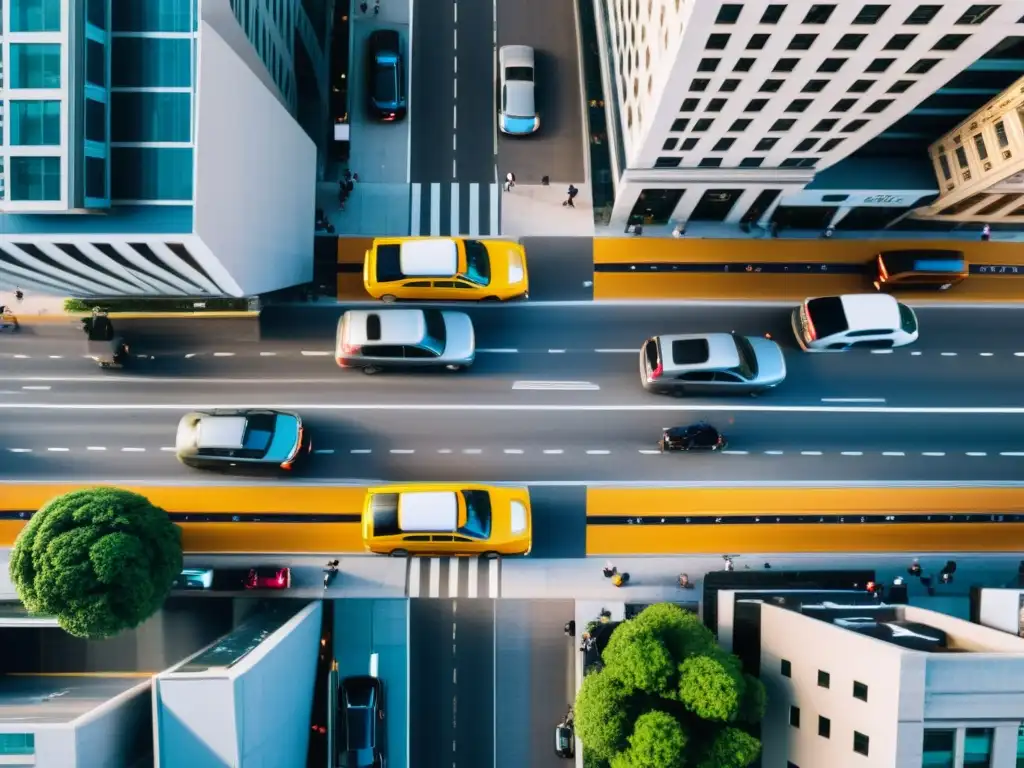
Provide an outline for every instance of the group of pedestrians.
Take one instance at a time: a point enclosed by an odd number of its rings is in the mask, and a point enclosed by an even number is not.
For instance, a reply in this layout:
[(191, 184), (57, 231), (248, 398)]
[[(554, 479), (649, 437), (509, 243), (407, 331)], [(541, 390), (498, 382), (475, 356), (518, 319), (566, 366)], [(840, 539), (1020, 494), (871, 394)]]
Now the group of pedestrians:
[[(563, 207), (575, 208), (574, 200), (579, 193), (579, 189), (570, 183), (567, 188), (566, 199), (562, 204)], [(516, 177), (514, 173), (510, 171), (506, 175), (503, 187), (505, 192), (511, 192), (516, 185)], [(547, 179), (549, 178), (545, 176), (542, 184), (547, 185)]]

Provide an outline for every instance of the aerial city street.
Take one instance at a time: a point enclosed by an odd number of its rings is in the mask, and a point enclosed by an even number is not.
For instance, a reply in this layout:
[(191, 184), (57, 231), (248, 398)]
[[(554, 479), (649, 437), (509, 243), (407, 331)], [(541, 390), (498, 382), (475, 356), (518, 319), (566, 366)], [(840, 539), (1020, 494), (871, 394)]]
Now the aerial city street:
[(0, 765), (103, 766), (342, 768), (814, 768), (1008, 768), (1024, 766), (1024, 344), (1024, 2), (904, 4), (749, 0), (267, 0), (9, 0), (0, 11), (0, 50), (8, 62), (0, 103), (8, 127), (0, 152)]

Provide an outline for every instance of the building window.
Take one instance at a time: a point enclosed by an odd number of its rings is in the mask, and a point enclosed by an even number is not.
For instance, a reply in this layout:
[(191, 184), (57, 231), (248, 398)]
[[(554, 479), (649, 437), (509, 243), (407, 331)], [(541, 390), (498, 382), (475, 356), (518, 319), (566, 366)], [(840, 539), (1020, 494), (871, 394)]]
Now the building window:
[(784, 80), (780, 79), (766, 79), (758, 90), (761, 92), (766, 92), (773, 93), (778, 92), (784, 83)]
[[(761, 152), (770, 150), (774, 147), (778, 140), (777, 138), (771, 137), (767, 137), (759, 140), (754, 150)], [(787, 677), (792, 677), (789, 673), (789, 662), (783, 661), (783, 675)]]
[(957, 160), (957, 163), (960, 169), (969, 169), (969, 163), (966, 151), (963, 147), (957, 147), (954, 152)]
[(676, 119), (673, 123), (670, 130), (673, 132), (681, 132), (685, 131), (688, 125), (689, 121), (688, 119)]
[(135, 0), (112, 0), (111, 17), (113, 32), (192, 32), (191, 18), (194, 0), (150, 0), (146, 2), (139, 2)]
[(699, 63), (697, 70), (700, 72), (715, 72), (720, 63), (721, 60), (716, 58), (702, 58)]
[(718, 24), (735, 24), (738, 20), (743, 7), (743, 4), (723, 4), (719, 10), (715, 23)]
[(787, 761), (786, 768), (799, 768), (799, 766), (794, 763), (790, 761)]
[(931, 50), (942, 51), (956, 51), (969, 37), (969, 35), (963, 34), (947, 34), (937, 41)]
[[(1024, 724), (1018, 727), (1018, 738), (1016, 754), (1017, 758), (1016, 764), (1017, 768), (1022, 768), (1024, 765)], [(1021, 209), (1017, 208), (1009, 215), (1019, 215)], [(1024, 23), (1024, 19), (1022, 19), (1020, 23)]]
[(116, 148), (111, 149), (111, 198), (117, 200), (164, 200), (187, 201), (193, 199), (193, 150), (189, 148)]
[(692, 92), (702, 92), (706, 91), (710, 84), (710, 80), (705, 78), (696, 78), (691, 81), (689, 90)]
[(730, 38), (730, 34), (718, 33), (710, 35), (706, 44), (705, 48), (709, 50), (724, 50), (727, 46)]
[(10, 32), (60, 32), (61, 0), (18, 0), (8, 4), (10, 11)]
[(786, 9), (786, 5), (778, 4), (771, 4), (766, 7), (759, 22), (762, 24), (777, 24), (782, 17)]
[(813, 101), (810, 99), (795, 99), (787, 106), (785, 111), (791, 113), (804, 113)]
[(867, 35), (861, 34), (844, 34), (837, 43), (834, 50), (843, 50), (850, 51), (857, 50), (862, 43), (866, 39)]
[(855, 18), (852, 23), (859, 25), (874, 25), (879, 21), (889, 8), (889, 5), (873, 4), (863, 6)]
[(816, 4), (811, 6), (803, 21), (804, 24), (826, 24), (835, 9), (836, 5)]
[(797, 34), (796, 33), (787, 47), (788, 50), (809, 50), (818, 36), (815, 34)]
[(678, 139), (674, 138), (669, 138), (663, 143), (662, 150), (665, 151), (675, 151), (678, 143)]
[(773, 68), (773, 72), (784, 73), (789, 73), (793, 71), (799, 62), (799, 59), (795, 58), (784, 58), (779, 60)]
[(699, 139), (691, 137), (684, 139), (680, 147), (680, 150), (685, 151), (691, 150), (697, 146)]
[(903, 80), (899, 80), (894, 82), (887, 91), (887, 93), (899, 94), (904, 93), (911, 87), (914, 85), (915, 81)]
[(106, 47), (102, 44), (90, 38), (86, 40), (86, 71), (85, 76), (87, 81), (100, 87), (105, 89), (107, 84), (106, 71)]
[(85, 137), (87, 141), (92, 141), (104, 144), (107, 140), (107, 115), (105, 103), (89, 98), (85, 99)]
[(844, 113), (853, 108), (857, 101), (856, 99), (842, 99), (837, 101), (830, 111), (835, 112)]
[(723, 81), (720, 86), (719, 90), (723, 92), (733, 92), (737, 90), (741, 82), (739, 79), (730, 78)]
[(759, 33), (752, 35), (746, 47), (747, 50), (762, 50), (770, 39), (770, 35), (768, 34)]
[(813, 157), (809, 158), (803, 158), (798, 161), (799, 167), (804, 167), (811, 168), (815, 167), (817, 163), (820, 159), (820, 157)]
[(722, 163), (722, 158), (708, 158), (703, 158), (699, 163), (699, 167), (707, 167), (716, 168), (721, 167)]
[(10, 68), (8, 86), (12, 89), (56, 89), (61, 87), (61, 44), (10, 43)]
[(896, 34), (891, 37), (882, 50), (906, 50), (912, 42), (916, 39), (917, 35), (915, 34)]
[(191, 93), (116, 92), (111, 95), (111, 140), (115, 142), (179, 142), (186, 143), (191, 140)]
[(754, 58), (743, 57), (738, 59), (733, 69), (734, 72), (749, 72), (752, 68), (755, 62)]
[(675, 168), (679, 166), (682, 158), (678, 157), (660, 157), (656, 159), (654, 167), (657, 168)]
[(955, 760), (955, 747), (956, 731), (951, 729), (925, 729), (923, 737), (923, 756), (922, 765), (928, 768), (954, 768)]
[(907, 74), (926, 74), (932, 70), (940, 61), (937, 59), (921, 59), (916, 62), (907, 70)]
[(747, 129), (752, 124), (752, 120), (744, 118), (736, 119), (730, 127), (728, 132), (741, 132)]
[(192, 84), (192, 45), (190, 39), (119, 37), (112, 40), (111, 60), (112, 86), (117, 87), (162, 87), (189, 88)]
[(819, 93), (823, 91), (830, 81), (823, 79), (812, 79), (807, 82), (801, 90), (802, 92), (809, 93)]
[(829, 152), (837, 146), (843, 142), (844, 138), (832, 138), (824, 142), (819, 149), (819, 152)]
[(752, 99), (744, 109), (745, 112), (760, 112), (768, 103), (768, 99), (758, 98), (756, 99)]
[(841, 130), (843, 133), (852, 133), (858, 131), (868, 124), (869, 121), (864, 119), (857, 119), (859, 120), (854, 120), (846, 124)]
[[(783, 677), (791, 678), (791, 664), (790, 660), (780, 659), (780, 672)], [(767, 139), (761, 141), (769, 141), (771, 142), (766, 149), (770, 149), (774, 144), (776, 140), (774, 139)]]
[(830, 73), (834, 73), (839, 72), (846, 62), (848, 60), (844, 58), (826, 58), (818, 68), (817, 72)]
[(704, 132), (710, 129), (713, 123), (713, 119), (706, 118), (702, 118), (697, 120), (694, 125), (693, 130), (695, 132)]
[(853, 697), (866, 703), (868, 700), (868, 686), (858, 681), (853, 681)]
[(878, 114), (884, 111), (894, 103), (894, 99), (880, 99), (875, 101), (864, 110), (866, 114)]
[(827, 671), (818, 670), (817, 677), (817, 686), (828, 689), (830, 686), (830, 675)]
[(997, 138), (997, 142), (1000, 149), (1006, 148), (1009, 144), (1004, 121), (1000, 120), (994, 124), (994, 130)]
[(863, 93), (869, 90), (870, 88), (876, 81), (872, 80), (859, 79), (853, 82), (848, 89), (848, 92), (855, 93)]
[(698, 98), (686, 98), (683, 102), (680, 108), (680, 113), (688, 113), (697, 111), (700, 101)]
[(723, 152), (729, 150), (735, 142), (735, 139), (731, 137), (726, 137), (718, 140), (713, 147), (711, 151), (718, 152)]
[(943, 153), (938, 155), (938, 160), (940, 167), (940, 169), (945, 181), (950, 181), (952, 178), (952, 173), (947, 156)]
[(796, 122), (794, 119), (777, 119), (769, 129), (769, 132), (785, 132), (792, 129)]
[(823, 133), (831, 130), (838, 124), (838, 119), (829, 118), (820, 120), (811, 130), (812, 133)]
[(889, 58), (876, 58), (866, 67), (865, 72), (868, 73), (882, 73), (886, 72), (896, 59)]
[(925, 25), (931, 22), (941, 9), (941, 5), (920, 5), (908, 16), (904, 23), (907, 25)]
[(990, 728), (966, 728), (964, 740), (964, 753), (963, 768), (990, 768), (994, 731)]
[(800, 167), (801, 163), (801, 159), (789, 157), (782, 160), (780, 164), (780, 168), (793, 168)]
[(853, 739), (853, 750), (857, 753), (865, 756), (869, 756), (869, 737), (854, 730)]
[(85, 157), (85, 196), (89, 198), (103, 200), (107, 199), (106, 184), (106, 159), (91, 157)]
[(13, 146), (59, 146), (61, 139), (61, 114), (59, 101), (26, 101), (14, 100), (9, 103), (10, 141)]
[[(794, 152), (807, 152), (812, 150), (819, 139), (813, 138), (807, 138), (800, 141), (795, 148)], [(819, 670), (819, 686), (822, 674)]]
[(106, 30), (107, 26), (107, 0), (87, 0), (86, 9), (87, 19), (89, 23), (102, 30)]
[(792, 727), (799, 728), (800, 722), (800, 711), (798, 707), (790, 705), (789, 722)]
[(962, 25), (975, 25), (980, 24), (987, 20), (1000, 6), (996, 4), (976, 4), (970, 6), (960, 17), (955, 24)]
[(61, 196), (60, 191), (60, 165), (61, 161), (59, 157), (38, 157), (12, 156), (9, 161), (8, 178), (9, 200), (14, 201), (59, 201)]
[(706, 112), (719, 112), (723, 109), (727, 102), (727, 100), (723, 98), (716, 98), (710, 100), (706, 108)]
[(818, 716), (818, 736), (825, 738), (830, 738), (830, 720), (822, 716)]
[(743, 158), (740, 162), (739, 167), (744, 168), (756, 168), (761, 166), (764, 160), (762, 157), (749, 157), (747, 158)]

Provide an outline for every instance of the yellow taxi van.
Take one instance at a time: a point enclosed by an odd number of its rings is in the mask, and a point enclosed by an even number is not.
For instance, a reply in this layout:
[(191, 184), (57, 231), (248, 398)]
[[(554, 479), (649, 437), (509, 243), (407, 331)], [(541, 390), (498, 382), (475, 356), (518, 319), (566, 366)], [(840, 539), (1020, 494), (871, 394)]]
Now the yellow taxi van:
[(504, 301), (528, 298), (529, 286), (525, 250), (521, 244), (506, 240), (447, 237), (397, 237), (374, 239), (364, 258), (363, 277), (365, 289), (370, 296), (390, 303), (399, 299), (416, 300), (460, 301), (465, 300)]
[(362, 537), (367, 552), (395, 556), (430, 555), (498, 557), (504, 555), (527, 555), (532, 548), (532, 517), (528, 488), (465, 484), (419, 483), (378, 487), (367, 489), (362, 516)]
[(965, 280), (969, 275), (969, 267), (964, 253), (960, 251), (931, 249), (884, 251), (876, 256), (873, 284), (876, 290), (887, 292), (897, 291), (901, 289), (924, 290), (947, 290)]

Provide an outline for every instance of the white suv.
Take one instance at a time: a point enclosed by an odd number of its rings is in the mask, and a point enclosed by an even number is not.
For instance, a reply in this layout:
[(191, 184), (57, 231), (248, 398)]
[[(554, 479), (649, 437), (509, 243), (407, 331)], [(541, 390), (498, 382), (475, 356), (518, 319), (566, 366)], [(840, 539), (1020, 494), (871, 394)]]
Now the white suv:
[(917, 340), (919, 333), (918, 319), (912, 309), (886, 294), (850, 294), (846, 295), (806, 299), (792, 314), (792, 325), (797, 342), (805, 352), (845, 351), (851, 349), (890, 349), (907, 345)]

